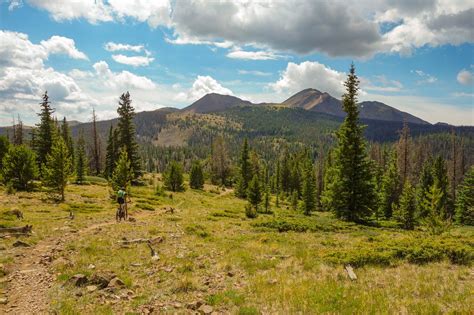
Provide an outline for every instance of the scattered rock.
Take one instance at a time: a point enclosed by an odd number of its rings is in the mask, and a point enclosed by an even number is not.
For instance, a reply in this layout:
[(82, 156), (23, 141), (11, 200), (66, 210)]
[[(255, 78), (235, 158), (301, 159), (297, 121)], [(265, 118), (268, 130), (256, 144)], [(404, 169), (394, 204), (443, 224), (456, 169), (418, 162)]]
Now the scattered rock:
[(160, 260), (160, 259), (159, 255), (155, 253), (151, 258), (152, 261), (156, 261)]
[(203, 304), (203, 302), (201, 301), (193, 301), (195, 302), (188, 303), (186, 307), (189, 309), (194, 310), (198, 310)]
[(131, 266), (134, 267), (139, 267), (143, 265), (140, 263), (131, 263)]
[(87, 291), (91, 293), (92, 292), (96, 291), (98, 288), (98, 287), (94, 285), (90, 285), (86, 287)]
[(123, 281), (117, 277), (114, 277), (108, 284), (107, 288), (117, 288), (124, 287), (125, 285)]
[(172, 305), (176, 308), (182, 308), (183, 306), (181, 303), (177, 302), (176, 302)]
[(76, 286), (83, 286), (88, 283), (86, 282), (88, 281), (86, 276), (82, 274), (77, 274), (73, 276), (72, 276), (69, 281)]
[(89, 264), (88, 267), (88, 269), (92, 269), (90, 270), (95, 269), (96, 266), (93, 264)]
[(8, 302), (7, 298), (0, 298), (0, 304), (7, 304)]
[(30, 247), (31, 245), (27, 243), (20, 240), (18, 240), (11, 245), (14, 247)]
[(116, 277), (114, 273), (103, 272), (105, 273), (98, 273), (93, 275), (88, 283), (98, 286), (99, 289), (102, 289), (108, 287), (110, 281)]
[(277, 283), (277, 280), (275, 279), (269, 279), (268, 282), (268, 284), (272, 284), (272, 285)]
[(201, 305), (198, 310), (201, 314), (211, 314), (213, 311), (213, 307), (209, 305)]

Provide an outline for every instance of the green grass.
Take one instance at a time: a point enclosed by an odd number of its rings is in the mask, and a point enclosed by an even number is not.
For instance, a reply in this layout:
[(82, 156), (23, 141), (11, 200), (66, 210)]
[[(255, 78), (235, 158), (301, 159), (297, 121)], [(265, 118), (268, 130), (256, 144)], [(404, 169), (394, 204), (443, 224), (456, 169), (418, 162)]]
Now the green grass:
[[(444, 235), (433, 236), (419, 229), (409, 232), (401, 230), (389, 222), (382, 222), (379, 227), (357, 225), (340, 221), (328, 213), (316, 213), (308, 217), (299, 212), (272, 205), (273, 215), (260, 215), (254, 220), (245, 217), (244, 210), (245, 202), (214, 186), (206, 185), (204, 191), (192, 190), (160, 196), (155, 195), (156, 180), (149, 180), (150, 186), (134, 187), (131, 192), (132, 202), (129, 212), (138, 221), (104, 225), (98, 230), (93, 229), (68, 243), (52, 265), (57, 276), (51, 291), (53, 310), (60, 314), (87, 314), (140, 313), (141, 307), (151, 305), (159, 313), (185, 313), (185, 309), (176, 309), (169, 305), (179, 302), (183, 305), (201, 299), (218, 311), (235, 314), (292, 313), (316, 314), (323, 313), (363, 314), (370, 313), (410, 313), (420, 314), (449, 313), (468, 314), (474, 307), (474, 283), (471, 272), (474, 246), (474, 229), (470, 227), (456, 227)], [(68, 185), (65, 204), (50, 202), (43, 192), (7, 194), (0, 191), (5, 202), (0, 205), (0, 224), (11, 226), (33, 224), (34, 233), (27, 241), (33, 243), (49, 237), (61, 237), (65, 228), (81, 230), (94, 224), (114, 220), (115, 206), (108, 187), (91, 181), (90, 185)], [(74, 288), (67, 284), (69, 278), (78, 272), (88, 276), (114, 272), (134, 294), (132, 300), (120, 299), (111, 304), (103, 304), (99, 294), (87, 294), (84, 288)], [(153, 245), (161, 260), (152, 261), (149, 248), (144, 243), (122, 246), (118, 241), (122, 239), (153, 238), (161, 235), (165, 241)], [(1, 214), (13, 208), (21, 209), (26, 217), (22, 222)], [(0, 253), (0, 263), (8, 266), (15, 263), (14, 251), (4, 255)], [(358, 277), (357, 281), (349, 280), (343, 265), (352, 264)], [(74, 221), (66, 220), (70, 209), (77, 215)], [(0, 246), (10, 247), (13, 240), (0, 240)], [(164, 213), (163, 208), (174, 207), (175, 213)]]

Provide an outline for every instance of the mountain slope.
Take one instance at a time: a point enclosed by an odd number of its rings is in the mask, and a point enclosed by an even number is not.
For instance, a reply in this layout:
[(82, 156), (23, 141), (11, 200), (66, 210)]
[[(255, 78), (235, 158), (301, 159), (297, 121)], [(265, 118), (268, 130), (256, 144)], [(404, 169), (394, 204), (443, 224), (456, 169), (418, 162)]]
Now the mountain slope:
[(234, 96), (217, 94), (218, 93), (211, 93), (207, 94), (192, 104), (181, 110), (185, 112), (198, 113), (205, 113), (218, 112), (226, 110), (233, 107), (240, 106), (248, 106), (253, 105), (251, 102), (243, 100)]
[[(315, 89), (306, 89), (297, 93), (280, 104), (289, 107), (295, 107), (337, 116), (340, 117), (345, 117), (345, 113), (342, 108), (342, 102), (325, 92), (321, 92)], [(366, 101), (359, 103), (361, 119), (369, 119), (387, 121), (397, 121), (399, 122), (406, 121), (410, 123), (421, 124), (429, 124), (429, 123), (413, 115), (396, 109), (383, 103), (375, 101)]]

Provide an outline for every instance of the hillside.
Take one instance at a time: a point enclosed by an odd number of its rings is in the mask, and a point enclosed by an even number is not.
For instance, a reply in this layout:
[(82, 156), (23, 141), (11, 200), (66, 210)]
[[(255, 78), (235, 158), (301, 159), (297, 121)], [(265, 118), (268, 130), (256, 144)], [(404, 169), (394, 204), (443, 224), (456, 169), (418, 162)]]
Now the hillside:
[(242, 100), (236, 97), (228, 95), (223, 95), (215, 93), (207, 94), (192, 104), (182, 109), (183, 112), (200, 113), (204, 113), (219, 112), (224, 111), (233, 107), (240, 106), (248, 106), (253, 105), (251, 102)]

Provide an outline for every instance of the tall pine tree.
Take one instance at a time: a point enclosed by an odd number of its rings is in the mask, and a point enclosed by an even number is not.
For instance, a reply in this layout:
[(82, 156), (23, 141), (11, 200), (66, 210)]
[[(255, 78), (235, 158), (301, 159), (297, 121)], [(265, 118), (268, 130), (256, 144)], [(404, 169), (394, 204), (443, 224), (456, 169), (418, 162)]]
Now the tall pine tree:
[(466, 174), (462, 183), (459, 190), (458, 195), (456, 202), (456, 221), (461, 224), (474, 225), (474, 166), (472, 166)]
[(190, 187), (194, 189), (202, 189), (204, 186), (204, 175), (202, 167), (200, 161), (194, 161), (192, 165), (190, 173)]
[(311, 211), (312, 212), (316, 210), (316, 181), (313, 166), (309, 160), (306, 164), (304, 172), (304, 178), (302, 192), (303, 210), (305, 215), (311, 215)]
[(218, 185), (227, 186), (229, 183), (229, 178), (231, 171), (230, 164), (230, 160), (228, 156), (227, 150), (223, 136), (219, 136), (214, 139), (212, 145), (212, 149), (210, 162), (211, 176), (211, 183)]
[(333, 170), (331, 176), (331, 181), (327, 183), (327, 186), (324, 192), (324, 203), (326, 208), (334, 212), (336, 216), (345, 220), (354, 221), (363, 220), (370, 216), (376, 205), (374, 203), (375, 198), (374, 181), (372, 171), (372, 163), (369, 159), (366, 150), (366, 143), (363, 137), (363, 128), (360, 124), (359, 119), (359, 112), (357, 104), (357, 97), (359, 81), (355, 71), (354, 65), (351, 65), (350, 72), (345, 83), (346, 92), (343, 96), (342, 102), (344, 111), (347, 113), (343, 123), (337, 133), (337, 138), (338, 142), (334, 154)]
[(398, 170), (397, 161), (397, 155), (395, 151), (393, 151), (388, 166), (385, 172), (382, 177), (381, 184), (379, 202), (379, 212), (385, 216), (388, 219), (392, 217), (393, 210), (392, 207), (397, 204), (401, 191), (401, 182)]
[(52, 147), (51, 152), (47, 155), (47, 159), (43, 171), (44, 183), (58, 193), (61, 197), (61, 201), (65, 201), (65, 189), (67, 185), (68, 181), (71, 176), (73, 172), (73, 167), (71, 159), (70, 154), (64, 141), (62, 137), (56, 137)]
[(76, 159), (75, 161), (76, 165), (76, 183), (81, 184), (85, 181), (85, 177), (87, 174), (87, 166), (88, 164), (85, 149), (85, 142), (82, 130), (81, 131), (77, 140)]
[(140, 158), (138, 151), (138, 145), (136, 139), (135, 125), (133, 120), (135, 116), (134, 108), (131, 104), (132, 100), (131, 102), (129, 91), (120, 96), (119, 105), (117, 111), (119, 115), (118, 128), (119, 132), (119, 136), (118, 147), (123, 148), (127, 151), (127, 154), (131, 164), (133, 174), (135, 179), (141, 176), (142, 174)]
[(66, 118), (65, 116), (60, 127), (61, 135), (67, 147), (70, 154), (72, 163), (74, 164), (75, 159), (74, 144), (71, 134), (70, 128)]
[(112, 125), (111, 125), (109, 130), (109, 134), (107, 142), (106, 153), (105, 169), (104, 174), (107, 179), (111, 178), (117, 162), (119, 154), (118, 139), (118, 129), (114, 129)]
[(403, 187), (403, 190), (400, 197), (400, 201), (398, 206), (396, 206), (394, 210), (395, 214), (394, 216), (401, 225), (403, 229), (412, 230), (414, 229), (415, 223), (416, 199), (415, 191), (409, 181), (406, 181)]
[(248, 141), (246, 137), (241, 150), (241, 154), (239, 164), (239, 173), (237, 181), (236, 195), (241, 198), (245, 198), (247, 195), (247, 191), (249, 183), (252, 177), (252, 166), (250, 162), (250, 155)]
[(53, 140), (55, 132), (54, 128), (54, 121), (52, 117), (54, 110), (50, 105), (49, 97), (46, 91), (42, 97), (42, 102), (40, 103), (41, 109), (40, 113), (38, 114), (40, 118), (40, 122), (37, 126), (35, 141), (35, 147), (37, 154), (37, 160), (39, 168), (46, 162), (47, 156), (50, 152), (53, 144)]

